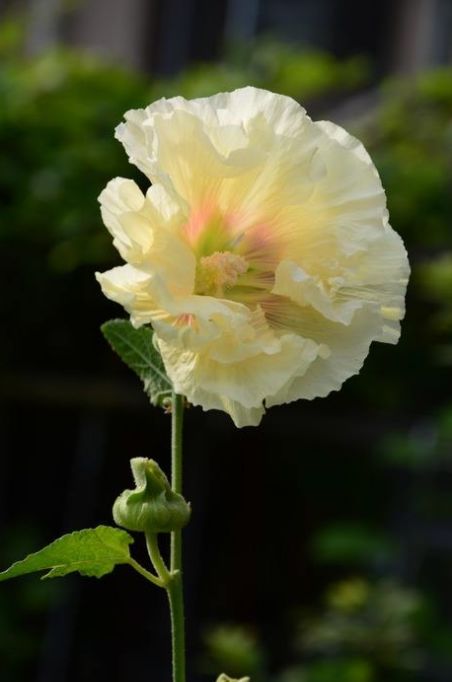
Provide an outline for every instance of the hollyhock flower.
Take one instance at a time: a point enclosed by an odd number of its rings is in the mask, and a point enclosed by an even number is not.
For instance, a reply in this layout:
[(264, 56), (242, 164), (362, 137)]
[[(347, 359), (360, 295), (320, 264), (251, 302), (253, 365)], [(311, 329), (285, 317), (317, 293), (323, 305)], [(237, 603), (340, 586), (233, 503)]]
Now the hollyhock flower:
[(361, 143), (332, 122), (313, 122), (299, 104), (287, 97), (250, 87), (191, 101), (179, 97), (160, 100), (142, 110), (129, 111), (115, 133), (133, 162), (152, 183), (145, 195), (132, 180), (114, 178), (100, 195), (102, 217), (125, 264), (96, 276), (106, 296), (124, 306), (135, 326), (152, 323), (165, 366), (176, 391), (204, 409), (220, 409), (229, 413), (237, 426), (258, 424), (267, 406), (326, 395), (340, 388), (345, 380), (359, 371), (373, 341), (397, 343), (410, 265), (401, 239), (389, 226), (385, 195), (376, 169)]

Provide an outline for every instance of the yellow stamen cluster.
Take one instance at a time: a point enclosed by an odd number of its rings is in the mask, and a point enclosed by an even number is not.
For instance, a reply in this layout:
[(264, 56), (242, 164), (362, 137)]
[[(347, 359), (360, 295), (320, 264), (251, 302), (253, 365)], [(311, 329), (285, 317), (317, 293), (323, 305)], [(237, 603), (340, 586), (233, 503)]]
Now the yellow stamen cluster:
[(223, 297), (226, 290), (235, 286), (240, 275), (244, 274), (248, 269), (248, 263), (243, 257), (232, 253), (228, 251), (217, 251), (208, 256), (201, 257), (198, 264), (196, 274), (196, 282), (195, 289), (197, 294), (211, 295), (212, 296)]

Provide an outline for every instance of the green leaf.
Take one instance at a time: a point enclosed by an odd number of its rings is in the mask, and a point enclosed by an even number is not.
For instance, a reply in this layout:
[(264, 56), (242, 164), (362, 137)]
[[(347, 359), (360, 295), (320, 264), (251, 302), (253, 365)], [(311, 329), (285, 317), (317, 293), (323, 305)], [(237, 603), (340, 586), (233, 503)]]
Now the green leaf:
[(153, 342), (153, 331), (147, 327), (135, 329), (129, 321), (118, 319), (106, 322), (101, 327), (101, 331), (113, 349), (121, 358), (140, 378), (144, 384), (144, 389), (153, 405), (161, 405), (164, 399), (170, 395), (172, 390), (172, 384), (166, 373), (161, 356)]
[(34, 572), (52, 569), (42, 578), (59, 577), (77, 571), (82, 575), (100, 577), (112, 571), (116, 564), (128, 564), (130, 559), (129, 546), (134, 540), (126, 531), (106, 526), (98, 526), (97, 528), (81, 530), (65, 535), (38, 551), (17, 562), (0, 574), (0, 581)]

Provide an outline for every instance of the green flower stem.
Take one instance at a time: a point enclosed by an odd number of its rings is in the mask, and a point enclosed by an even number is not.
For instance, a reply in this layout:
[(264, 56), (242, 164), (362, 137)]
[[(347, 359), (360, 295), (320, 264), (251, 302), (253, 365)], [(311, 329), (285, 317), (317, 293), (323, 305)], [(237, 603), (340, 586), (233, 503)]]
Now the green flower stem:
[[(185, 632), (182, 569), (182, 553), (181, 530), (171, 532), (170, 567), (169, 571), (160, 552), (157, 533), (145, 533), (148, 553), (158, 577), (148, 572), (131, 558), (134, 568), (152, 582), (166, 589), (168, 597), (171, 617), (173, 682), (185, 682)], [(182, 495), (182, 436), (184, 401), (184, 397), (173, 392), (172, 397), (172, 425), (171, 438), (172, 472), (172, 491)]]
[[(173, 393), (172, 400), (172, 421), (171, 444), (171, 451), (172, 457), (171, 466), (172, 478), (171, 482), (173, 491), (182, 495), (183, 466), (182, 463), (182, 444), (183, 422), (184, 398), (183, 396)], [(176, 531), (171, 534), (171, 571), (181, 570), (182, 558), (182, 554), (181, 531)]]
[(128, 563), (131, 567), (141, 575), (149, 581), (159, 587), (165, 587), (165, 585), (161, 578), (154, 575), (143, 567), (135, 560), (131, 556)]
[(158, 537), (156, 533), (146, 533), (146, 542), (149, 555), (153, 565), (163, 586), (167, 589), (171, 579), (171, 577), (166, 565), (161, 555), (158, 543)]
[[(167, 588), (171, 616), (172, 634), (172, 648), (173, 682), (185, 682), (186, 677), (185, 668), (185, 628), (182, 571), (182, 545), (181, 530), (171, 532), (171, 547), (170, 560), (171, 578)], [(184, 397), (173, 392), (172, 397), (172, 425), (171, 442), (172, 464), (172, 489), (182, 495), (182, 477), (183, 473), (182, 458), (182, 441)]]

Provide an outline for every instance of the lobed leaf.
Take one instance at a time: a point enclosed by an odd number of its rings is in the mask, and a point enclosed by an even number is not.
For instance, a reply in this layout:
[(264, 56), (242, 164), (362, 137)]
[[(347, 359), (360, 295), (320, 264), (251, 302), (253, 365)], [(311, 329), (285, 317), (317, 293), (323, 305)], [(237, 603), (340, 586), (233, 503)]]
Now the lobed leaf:
[(171, 394), (172, 384), (166, 373), (161, 356), (153, 342), (153, 331), (147, 327), (135, 329), (128, 320), (117, 319), (108, 321), (101, 326), (102, 333), (113, 349), (120, 357), (140, 378), (144, 384), (144, 389), (153, 405), (161, 405), (163, 400)]
[(0, 573), (0, 581), (39, 571), (50, 570), (42, 578), (60, 577), (73, 572), (78, 572), (82, 575), (100, 577), (112, 571), (117, 564), (128, 564), (130, 559), (129, 546), (134, 540), (126, 531), (106, 526), (99, 526), (95, 528), (76, 531), (61, 537), (42, 549), (13, 564), (6, 570)]

